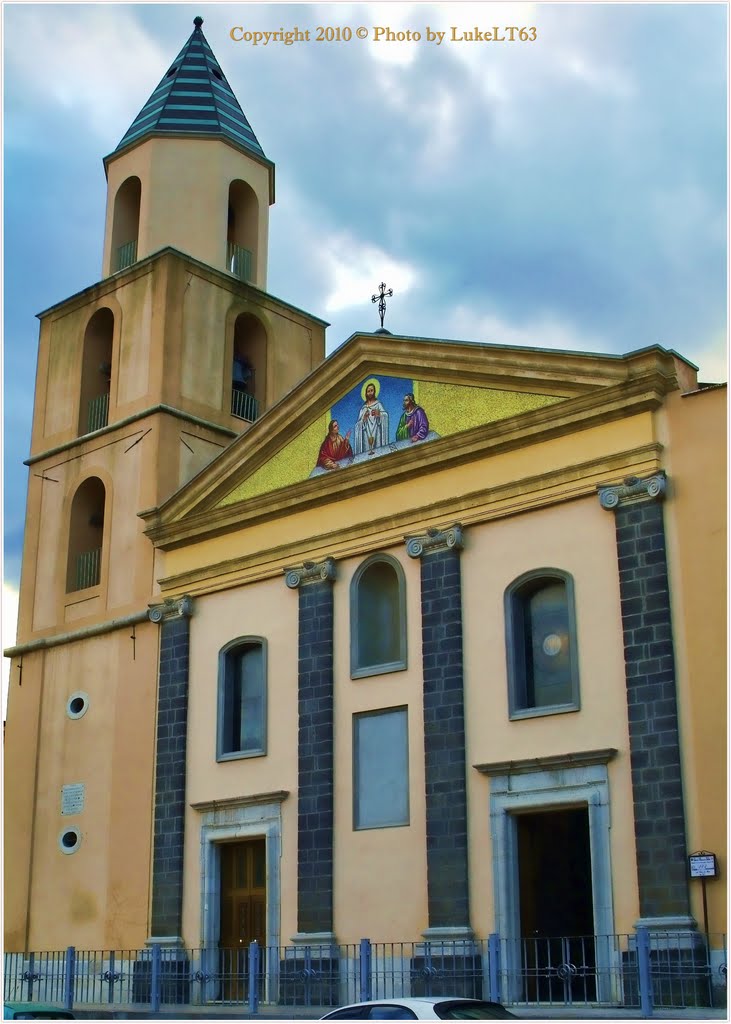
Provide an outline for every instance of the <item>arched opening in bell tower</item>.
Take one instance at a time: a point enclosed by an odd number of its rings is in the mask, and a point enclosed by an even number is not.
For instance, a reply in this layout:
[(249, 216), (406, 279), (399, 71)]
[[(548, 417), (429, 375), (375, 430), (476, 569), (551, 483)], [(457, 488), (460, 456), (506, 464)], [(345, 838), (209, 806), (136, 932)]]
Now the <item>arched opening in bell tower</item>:
[(112, 311), (105, 307), (96, 311), (87, 324), (83, 342), (78, 430), (79, 436), (103, 428), (108, 422), (113, 344), (114, 318)]
[(262, 323), (253, 315), (243, 312), (236, 319), (234, 327), (232, 377), (232, 415), (250, 421), (256, 420), (264, 408), (266, 395), (266, 375), (267, 341), (266, 331)]
[(137, 176), (131, 176), (122, 183), (115, 196), (113, 221), (110, 265), (113, 274), (135, 263), (137, 258), (141, 197), (141, 181)]
[(251, 186), (242, 180), (238, 179), (230, 183), (228, 202), (227, 255), (226, 265), (229, 272), (242, 280), (250, 282), (255, 281), (258, 226), (258, 200)]
[(66, 589), (67, 593), (82, 590), (99, 584), (101, 576), (101, 558), (103, 542), (106, 493), (104, 485), (98, 477), (90, 477), (79, 486), (72, 501), (70, 519)]

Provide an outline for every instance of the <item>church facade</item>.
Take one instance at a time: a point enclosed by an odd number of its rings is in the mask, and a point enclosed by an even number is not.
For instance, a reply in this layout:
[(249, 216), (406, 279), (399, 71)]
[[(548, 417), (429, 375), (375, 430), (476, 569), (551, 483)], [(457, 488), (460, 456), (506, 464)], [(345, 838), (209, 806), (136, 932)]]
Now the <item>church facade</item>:
[[(5, 746), (5, 949), (140, 949), (153, 943), (176, 950), (357, 944), (358, 940), (463, 943), (505, 938), (677, 932), (692, 945), (701, 931), (723, 932), (726, 906), (726, 391), (698, 384), (696, 366), (656, 344), (617, 356), (368, 333), (356, 334), (325, 358), (325, 322), (267, 293), (268, 208), (274, 200), (274, 173), (196, 21), (193, 33), (114, 152), (105, 161), (108, 189), (102, 280), (42, 313), (17, 646), (13, 650)], [(713, 851), (719, 876), (708, 881), (705, 912), (688, 856)]]

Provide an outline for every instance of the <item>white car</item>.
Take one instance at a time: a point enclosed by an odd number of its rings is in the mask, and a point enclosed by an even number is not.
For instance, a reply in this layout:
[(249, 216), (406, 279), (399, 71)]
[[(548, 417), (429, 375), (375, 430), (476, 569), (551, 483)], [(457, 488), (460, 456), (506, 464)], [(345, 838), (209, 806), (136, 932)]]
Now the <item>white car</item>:
[(413, 998), (383, 999), (357, 1003), (342, 1007), (325, 1015), (321, 1020), (464, 1020), (515, 1019), (515, 1015), (498, 1003), (474, 999), (443, 996), (426, 996)]

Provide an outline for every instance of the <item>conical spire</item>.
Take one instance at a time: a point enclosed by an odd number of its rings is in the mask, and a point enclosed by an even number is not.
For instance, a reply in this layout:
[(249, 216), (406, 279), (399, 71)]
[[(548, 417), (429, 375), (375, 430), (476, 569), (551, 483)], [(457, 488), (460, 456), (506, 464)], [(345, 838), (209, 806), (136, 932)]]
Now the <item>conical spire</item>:
[(201, 30), (203, 19), (199, 16), (194, 19), (194, 31), (116, 148), (115, 153), (146, 136), (163, 134), (223, 137), (266, 160), (260, 145)]

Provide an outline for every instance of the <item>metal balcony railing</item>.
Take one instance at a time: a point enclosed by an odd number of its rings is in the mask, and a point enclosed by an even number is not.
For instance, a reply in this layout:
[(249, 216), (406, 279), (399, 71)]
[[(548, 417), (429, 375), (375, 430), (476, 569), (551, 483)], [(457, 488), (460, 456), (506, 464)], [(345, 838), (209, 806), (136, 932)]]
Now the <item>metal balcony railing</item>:
[(109, 400), (109, 393), (105, 393), (90, 400), (88, 407), (87, 424), (87, 432), (92, 432), (106, 426), (108, 422)]
[(137, 244), (137, 240), (133, 240), (119, 247), (116, 252), (115, 272), (120, 271), (133, 264), (136, 260)]
[(76, 556), (76, 574), (74, 590), (76, 591), (85, 589), (99, 584), (100, 580), (101, 548), (97, 548), (80, 554)]
[(247, 392), (234, 388), (232, 391), (232, 401), (231, 412), (235, 417), (252, 422), (258, 418), (259, 414), (259, 404), (256, 398)]
[(227, 249), (227, 269), (235, 276), (244, 281), (253, 281), (253, 255), (251, 251), (232, 242), (228, 242)]

